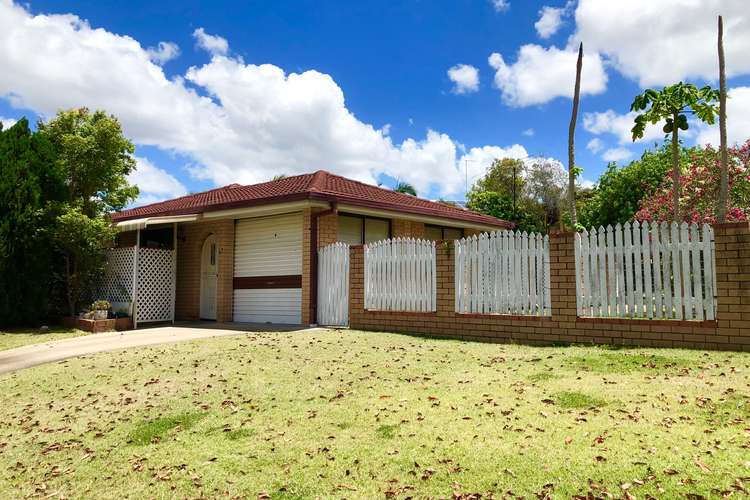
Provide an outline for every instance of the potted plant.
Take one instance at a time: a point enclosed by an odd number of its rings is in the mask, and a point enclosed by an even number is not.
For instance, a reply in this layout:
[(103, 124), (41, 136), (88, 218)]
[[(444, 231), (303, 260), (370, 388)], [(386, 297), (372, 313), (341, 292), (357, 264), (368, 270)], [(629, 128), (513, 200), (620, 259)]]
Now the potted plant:
[(111, 308), (111, 303), (106, 300), (97, 300), (91, 305), (91, 309), (94, 314), (94, 319), (99, 320), (103, 320), (107, 319), (109, 311)]

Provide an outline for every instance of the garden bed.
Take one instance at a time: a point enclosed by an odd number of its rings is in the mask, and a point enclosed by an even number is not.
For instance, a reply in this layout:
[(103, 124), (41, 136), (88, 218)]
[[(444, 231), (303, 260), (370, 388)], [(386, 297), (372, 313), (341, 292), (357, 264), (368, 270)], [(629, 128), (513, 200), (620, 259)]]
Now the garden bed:
[(66, 327), (73, 328), (77, 328), (81, 330), (93, 333), (98, 333), (112, 331), (124, 331), (133, 329), (133, 322), (131, 317), (98, 320), (75, 317), (67, 317), (62, 321)]

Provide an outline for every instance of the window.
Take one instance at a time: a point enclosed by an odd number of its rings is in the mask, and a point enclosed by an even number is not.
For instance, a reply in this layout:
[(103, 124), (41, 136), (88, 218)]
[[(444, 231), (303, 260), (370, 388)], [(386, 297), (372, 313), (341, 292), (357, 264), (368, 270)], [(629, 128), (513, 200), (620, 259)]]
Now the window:
[(363, 219), (356, 216), (352, 216), (338, 215), (338, 241), (350, 244), (351, 245), (358, 245), (363, 243), (362, 238), (362, 227)]
[(164, 227), (144, 229), (140, 230), (140, 246), (146, 248), (172, 249), (174, 237), (173, 229), (170, 225), (169, 227)]
[(464, 237), (464, 230), (460, 228), (442, 227), (443, 226), (425, 225), (425, 235), (426, 239), (435, 241), (440, 240), (444, 240), (444, 241), (460, 239)]
[(364, 225), (365, 223), (364, 240), (365, 243), (370, 243), (387, 239), (390, 237), (390, 220), (380, 219), (365, 218)]
[(352, 245), (356, 245), (378, 241), (390, 238), (391, 234), (391, 227), (390, 220), (356, 215), (342, 214), (338, 216), (338, 235), (337, 240)]

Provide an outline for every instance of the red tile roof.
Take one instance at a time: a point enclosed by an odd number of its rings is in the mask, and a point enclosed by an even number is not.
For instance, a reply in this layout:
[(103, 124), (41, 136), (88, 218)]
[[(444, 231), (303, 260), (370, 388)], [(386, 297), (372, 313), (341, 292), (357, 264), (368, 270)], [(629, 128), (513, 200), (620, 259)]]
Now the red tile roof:
[(262, 205), (307, 199), (312, 200), (335, 201), (342, 204), (453, 220), (498, 227), (512, 227), (512, 223), (493, 217), (377, 187), (319, 170), (315, 173), (299, 175), (263, 183), (245, 186), (234, 184), (165, 201), (134, 208), (112, 214), (113, 221), (117, 222), (138, 218), (193, 214), (233, 208)]

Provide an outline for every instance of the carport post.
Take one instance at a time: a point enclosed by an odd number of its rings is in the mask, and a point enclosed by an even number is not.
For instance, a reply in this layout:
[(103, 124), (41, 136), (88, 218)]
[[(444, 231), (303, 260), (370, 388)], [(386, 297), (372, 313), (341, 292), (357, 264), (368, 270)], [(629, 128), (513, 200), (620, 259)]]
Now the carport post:
[(177, 263), (177, 224), (176, 221), (173, 225), (173, 238), (172, 261), (172, 314), (171, 312), (172, 320), (172, 324), (176, 323), (175, 322), (176, 294), (176, 285)]
[(134, 254), (133, 276), (132, 297), (132, 306), (133, 328), (137, 329), (137, 308), (138, 286), (138, 268), (139, 258), (140, 236), (140, 228), (136, 228), (136, 242)]

